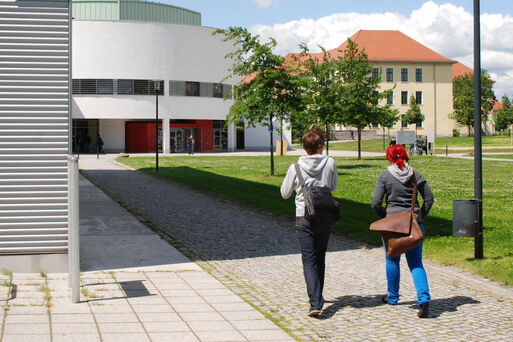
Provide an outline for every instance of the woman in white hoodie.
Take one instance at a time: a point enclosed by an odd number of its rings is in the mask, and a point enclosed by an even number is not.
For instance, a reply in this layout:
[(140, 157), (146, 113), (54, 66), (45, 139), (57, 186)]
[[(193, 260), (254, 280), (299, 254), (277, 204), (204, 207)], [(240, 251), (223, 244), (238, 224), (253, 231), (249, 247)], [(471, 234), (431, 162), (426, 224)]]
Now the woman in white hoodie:
[[(379, 218), (399, 213), (409, 212), (411, 208), (414, 181), (413, 168), (408, 164), (409, 159), (406, 149), (401, 145), (390, 145), (387, 150), (387, 158), (391, 164), (387, 169), (381, 173), (377, 180), (371, 206)], [(405, 253), (408, 265), (412, 275), (417, 294), (419, 308), (418, 317), (423, 318), (428, 317), (430, 296), (427, 277), (422, 261), (422, 243), (412, 250)], [(396, 257), (386, 256), (386, 271), (388, 287), (388, 295), (382, 298), (384, 303), (395, 305), (399, 299), (400, 269), (400, 256)], [(417, 190), (424, 200), (421, 208), (416, 200), (414, 212), (422, 232), (425, 234), (423, 221), (428, 214), (434, 201), (433, 195), (427, 182), (416, 169), (417, 177)], [(382, 208), (382, 201), (386, 194), (386, 209)]]
[[(284, 199), (291, 197), (295, 184), (296, 188), (295, 202), (296, 206), (296, 229), (301, 249), (303, 268), (310, 305), (309, 316), (314, 317), (319, 315), (324, 304), (324, 299), (322, 295), (325, 270), (325, 256), (331, 227), (314, 224), (304, 218), (304, 200), (302, 188), (299, 183), (294, 164), (289, 167), (281, 188), (281, 194)], [(335, 161), (322, 153), (325, 140), (324, 135), (321, 130), (310, 130), (302, 136), (302, 145), (308, 155), (300, 157), (298, 161), (306, 186), (314, 186), (327, 187), (332, 191), (336, 189), (338, 181), (338, 175)]]

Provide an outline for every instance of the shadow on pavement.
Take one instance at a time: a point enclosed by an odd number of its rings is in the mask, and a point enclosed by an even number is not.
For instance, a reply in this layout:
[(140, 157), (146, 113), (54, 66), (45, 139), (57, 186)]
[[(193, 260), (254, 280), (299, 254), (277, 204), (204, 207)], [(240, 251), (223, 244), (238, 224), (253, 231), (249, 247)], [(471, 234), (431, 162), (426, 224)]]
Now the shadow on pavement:
[[(318, 318), (321, 319), (328, 319), (334, 316), (337, 312), (345, 307), (360, 308), (370, 308), (385, 305), (382, 301), (383, 294), (380, 295), (366, 296), (348, 295), (339, 297), (332, 301), (325, 301), (331, 305), (326, 306)], [(480, 304), (481, 302), (467, 296), (455, 296), (448, 298), (431, 300), (429, 308), (429, 318), (437, 318), (446, 312), (454, 312), (458, 311), (458, 307), (467, 304)], [(396, 305), (410, 305), (412, 309), (418, 310), (418, 306), (416, 301), (409, 301), (405, 302), (400, 302)]]
[[(293, 254), (299, 254), (299, 248), (293, 227), (295, 214), (294, 196), (286, 201), (282, 199), (279, 188), (281, 179), (274, 184), (266, 184), (217, 174), (185, 166), (159, 168), (159, 174), (156, 178), (154, 169), (128, 170), (92, 170), (82, 171), (85, 175), (93, 178), (103, 187), (118, 197), (131, 208), (143, 214), (145, 218), (163, 228), (169, 235), (194, 252), (192, 258), (199, 260), (229, 260)], [(369, 204), (338, 198), (341, 205), (343, 219), (333, 228), (334, 232), (353, 238), (358, 238), (378, 245), (382, 242), (378, 233), (368, 230), (369, 224), (377, 219)], [(451, 222), (434, 218), (437, 226), (448, 227), (442, 232), (428, 230), (428, 234), (451, 235)], [(360, 249), (360, 244), (347, 244), (330, 244), (330, 251)], [(226, 193), (225, 197), (221, 195), (212, 194), (205, 196), (200, 188), (208, 188), (217, 193)], [(272, 219), (276, 224), (269, 222), (270, 215), (265, 212), (274, 213)], [(292, 229), (275, 229), (281, 226), (287, 226)], [(276, 216), (284, 213), (288, 213), (285, 218)], [(232, 202), (244, 203), (239, 205)], [(229, 196), (231, 200), (224, 199)]]

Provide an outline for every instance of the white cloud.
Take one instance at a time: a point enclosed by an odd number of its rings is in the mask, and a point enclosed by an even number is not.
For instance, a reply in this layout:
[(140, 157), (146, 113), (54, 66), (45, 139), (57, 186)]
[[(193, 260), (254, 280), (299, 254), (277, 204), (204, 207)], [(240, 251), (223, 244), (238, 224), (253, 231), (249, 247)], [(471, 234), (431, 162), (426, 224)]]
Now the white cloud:
[[(259, 34), (262, 38), (274, 37), (278, 43), (276, 52), (280, 54), (299, 51), (298, 47), (299, 43), (305, 43), (313, 51), (319, 51), (318, 44), (327, 49), (335, 48), (360, 29), (388, 29), (399, 30), (435, 51), (446, 57), (457, 60), (473, 68), (473, 14), (460, 7), (450, 3), (438, 4), (432, 1), (426, 1), (422, 6), (407, 16), (392, 12), (378, 13), (338, 13), (315, 20), (311, 19), (302, 19), (272, 26), (256, 25), (250, 28), (251, 33)], [(498, 98), (504, 94), (513, 95), (513, 17), (501, 14), (481, 14), (481, 29), (482, 67), (494, 75), (496, 82), (494, 88)]]
[(271, 6), (277, 0), (252, 0), (253, 2), (257, 4), (258, 7), (262, 8), (266, 8)]

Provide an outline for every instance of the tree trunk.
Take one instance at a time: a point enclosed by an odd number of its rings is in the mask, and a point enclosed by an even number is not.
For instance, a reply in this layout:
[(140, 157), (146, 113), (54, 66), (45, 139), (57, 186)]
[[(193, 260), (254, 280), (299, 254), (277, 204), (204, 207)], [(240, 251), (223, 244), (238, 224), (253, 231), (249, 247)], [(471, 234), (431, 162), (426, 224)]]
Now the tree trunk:
[(326, 125), (326, 150), (326, 154), (329, 155), (329, 128), (327, 123)]
[(385, 127), (383, 127), (383, 150), (386, 150), (385, 133)]
[(361, 129), (359, 126), (357, 129), (358, 146), (358, 160), (361, 160)]
[(270, 115), (269, 123), (270, 131), (270, 158), (271, 176), (275, 175), (274, 174), (274, 160), (273, 147), (274, 149), (273, 142), (273, 117), (274, 116)]
[(283, 119), (281, 119), (280, 124), (280, 139), (281, 143), (280, 146), (280, 154), (281, 156), (285, 155), (283, 153)]

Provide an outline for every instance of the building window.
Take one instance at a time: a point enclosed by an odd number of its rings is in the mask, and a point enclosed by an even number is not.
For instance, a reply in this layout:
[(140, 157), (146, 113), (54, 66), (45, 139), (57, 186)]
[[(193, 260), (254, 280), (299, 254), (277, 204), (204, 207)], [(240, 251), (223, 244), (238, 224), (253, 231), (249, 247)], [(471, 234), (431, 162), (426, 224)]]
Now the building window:
[(134, 94), (137, 95), (146, 95), (150, 93), (150, 84), (149, 80), (134, 80)]
[(386, 81), (389, 82), (393, 82), (393, 68), (386, 68)]
[(388, 105), (392, 105), (394, 104), (393, 97), (394, 93), (393, 92), (389, 92), (391, 93), (387, 96), (387, 103)]
[(185, 84), (185, 96), (200, 96), (200, 82), (196, 82), (186, 81)]
[(416, 68), (416, 82), (422, 82), (423, 80), (423, 73), (422, 68)]
[(416, 102), (417, 104), (422, 105), (422, 91), (416, 91)]
[(185, 96), (185, 81), (169, 81), (169, 95), (172, 96)]
[(223, 84), (213, 83), (212, 86), (213, 87), (212, 96), (215, 98), (223, 98)]
[(423, 128), (423, 121), (419, 123), (416, 127), (419, 128)]
[(372, 78), (375, 79), (379, 78), (379, 68), (373, 68), (372, 71)]
[(117, 82), (117, 94), (125, 94), (129, 95), (134, 94), (134, 84), (133, 80), (119, 79)]
[(80, 94), (97, 94), (96, 81), (96, 79), (81, 79), (80, 82)]
[(408, 68), (401, 68), (401, 81), (404, 82), (408, 82)]
[(113, 80), (111, 79), (98, 79), (97, 82), (97, 93), (100, 94), (113, 94)]
[(72, 79), (72, 94), (80, 94), (80, 80), (78, 79)]
[(408, 92), (406, 91), (402, 91), (401, 94), (401, 104), (403, 105), (407, 105), (408, 103)]
[(403, 128), (407, 128), (408, 126), (408, 125), (404, 120), (405, 115), (401, 115), (401, 127)]

